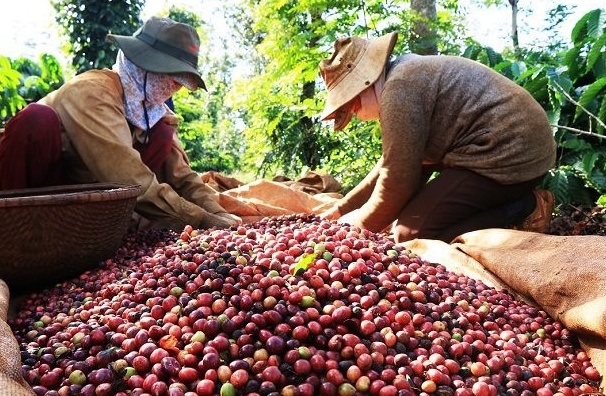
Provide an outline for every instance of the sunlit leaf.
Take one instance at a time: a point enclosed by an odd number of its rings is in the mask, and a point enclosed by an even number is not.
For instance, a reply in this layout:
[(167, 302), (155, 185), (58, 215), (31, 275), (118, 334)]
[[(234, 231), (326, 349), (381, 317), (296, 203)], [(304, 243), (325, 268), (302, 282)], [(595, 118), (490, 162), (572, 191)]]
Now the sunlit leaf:
[(297, 263), (293, 269), (293, 275), (297, 276), (300, 275), (313, 265), (315, 261), (317, 256), (316, 253), (306, 253), (301, 256), (301, 258), (298, 263)]
[(595, 81), (587, 87), (579, 99), (579, 103), (580, 107), (577, 107), (575, 115), (575, 119), (579, 117), (579, 115), (583, 113), (583, 108), (587, 108), (597, 97), (601, 92), (604, 87), (606, 87), (606, 77), (604, 77)]
[(588, 72), (596, 66), (596, 62), (600, 61), (604, 63), (606, 59), (604, 53), (606, 50), (606, 34), (602, 34), (593, 44), (587, 56), (587, 60), (586, 71)]

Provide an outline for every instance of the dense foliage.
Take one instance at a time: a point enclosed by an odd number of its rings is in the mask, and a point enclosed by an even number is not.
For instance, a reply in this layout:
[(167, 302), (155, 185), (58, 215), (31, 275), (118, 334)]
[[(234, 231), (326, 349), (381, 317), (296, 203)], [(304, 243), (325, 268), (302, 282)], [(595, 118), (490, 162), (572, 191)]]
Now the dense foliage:
[(557, 165), (549, 174), (544, 183), (545, 187), (554, 192), (559, 203), (571, 203), (588, 204), (594, 202), (606, 193), (606, 157), (604, 153), (606, 146), (605, 134), (606, 104), (606, 57), (604, 51), (606, 47), (606, 11), (597, 9), (586, 14), (577, 22), (571, 34), (573, 46), (554, 55), (548, 53), (527, 51), (520, 61), (495, 52), (490, 48), (475, 46), (468, 47), (463, 55), (479, 61), (500, 72), (518, 83), (530, 92), (543, 106), (547, 112), (554, 127), (559, 149)]
[[(247, 24), (242, 40), (242, 46), (247, 49), (253, 42), (255, 51), (244, 59), (256, 65), (254, 72), (239, 79), (229, 94), (230, 102), (236, 108), (243, 109), (244, 130), (250, 147), (244, 159), (263, 176), (280, 170), (293, 175), (311, 169), (319, 169), (337, 176), (346, 189), (353, 187), (374, 164), (380, 152), (378, 126), (374, 123), (353, 124), (346, 133), (334, 133), (331, 126), (320, 122), (318, 117), (324, 102), (324, 87), (318, 77), (318, 63), (330, 54), (335, 38), (347, 35), (379, 35), (392, 31), (399, 31), (398, 51), (408, 51), (408, 44), (415, 41), (409, 32), (419, 16), (411, 10), (407, 1), (368, 1), (364, 2), (312, 0), (295, 2), (267, 1), (243, 1), (236, 13), (238, 25)], [(460, 52), (460, 41), (455, 37), (464, 37), (463, 28), (454, 20), (454, 6), (442, 1), (445, 8), (437, 16), (433, 28), (440, 35), (439, 50), (448, 53)]]
[[(179, 92), (174, 99), (177, 114), (182, 120), (180, 133), (195, 168), (200, 171), (213, 170), (231, 174), (245, 174), (249, 177), (263, 177), (284, 174), (294, 179), (308, 170), (323, 171), (334, 175), (348, 191), (371, 169), (380, 154), (380, 135), (377, 123), (359, 123), (354, 120), (345, 131), (334, 133), (331, 125), (319, 121), (318, 116), (323, 106), (325, 91), (318, 74), (318, 62), (331, 53), (333, 40), (344, 35), (376, 36), (391, 31), (399, 31), (396, 53), (410, 51), (416, 41), (411, 33), (420, 16), (411, 10), (407, 0), (354, 2), (348, 1), (305, 0), (296, 2), (270, 0), (225, 2), (222, 9), (234, 34), (230, 37), (220, 34), (185, 10), (171, 9), (168, 16), (192, 23), (197, 27), (206, 50), (201, 55), (201, 65), (208, 92)], [(606, 162), (604, 133), (606, 128), (606, 10), (594, 10), (583, 16), (576, 24), (570, 35), (571, 45), (558, 42), (544, 48), (517, 48), (499, 53), (468, 38), (459, 13), (458, 1), (438, 1), (436, 18), (429, 26), (435, 35), (439, 53), (465, 56), (483, 63), (512, 79), (525, 88), (543, 105), (552, 122), (559, 149), (557, 165), (545, 179), (545, 186), (555, 193), (558, 202), (583, 204), (606, 201)], [(3, 94), (0, 100), (0, 122), (5, 121), (27, 103), (37, 99), (63, 82), (63, 74), (52, 57), (44, 56), (39, 62), (0, 58), (0, 84)], [(78, 30), (74, 24), (70, 36), (75, 67), (79, 70), (107, 64), (114, 59), (105, 40), (97, 40), (98, 46), (79, 53), (76, 45), (85, 38), (95, 37), (91, 31), (131, 34), (138, 19), (125, 15), (138, 15), (142, 2), (118, 4), (109, 2), (105, 11), (96, 10), (99, 15), (114, 12), (122, 30), (95, 17), (96, 24), (88, 25), (92, 31)], [(94, 10), (87, 0), (54, 2), (65, 5), (57, 18), (66, 28), (77, 18), (72, 7), (86, 3), (84, 10)], [(557, 6), (552, 17), (565, 17), (565, 12)], [(79, 21), (90, 21), (90, 16), (82, 12)]]
[[(228, 117), (228, 113), (224, 112), (224, 99), (228, 84), (228, 78), (229, 68), (234, 66), (226, 55), (215, 59), (210, 52), (201, 51), (199, 63), (205, 68), (202, 72), (208, 91), (189, 92), (183, 89), (177, 93), (173, 99), (176, 114), (180, 119), (180, 138), (189, 157), (193, 168), (199, 171), (213, 170), (221, 173), (231, 174), (237, 171), (239, 167), (238, 159), (244, 149), (243, 142), (232, 123), (236, 121)], [(170, 7), (168, 17), (176, 21), (187, 23), (196, 28), (201, 40), (201, 48), (210, 48), (210, 26), (196, 14), (187, 10), (176, 7)]]
[(40, 56), (38, 62), (24, 58), (19, 58), (12, 60), (4, 56), (0, 56), (0, 84), (2, 95), (0, 95), (0, 126), (28, 103), (39, 100), (48, 93), (60, 87), (64, 81), (64, 77), (61, 66), (56, 58), (51, 55), (44, 54)]
[(140, 13), (145, 2), (144, 0), (123, 0), (102, 2), (83, 0), (53, 0), (52, 4), (56, 11), (56, 20), (70, 40), (66, 41), (67, 49), (72, 57), (72, 65), (77, 73), (90, 69), (97, 68), (111, 67), (115, 61), (117, 48), (108, 45), (106, 41), (106, 34), (111, 33), (121, 35), (131, 35), (141, 24)]

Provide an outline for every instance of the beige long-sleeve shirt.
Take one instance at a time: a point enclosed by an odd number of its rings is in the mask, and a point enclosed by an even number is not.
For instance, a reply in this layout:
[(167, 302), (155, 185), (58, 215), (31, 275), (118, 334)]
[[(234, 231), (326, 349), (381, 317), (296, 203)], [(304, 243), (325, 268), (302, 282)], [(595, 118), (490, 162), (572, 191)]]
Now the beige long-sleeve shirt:
[[(188, 159), (175, 133), (170, 154), (161, 171), (155, 174), (142, 162), (139, 152), (134, 149), (131, 129), (125, 117), (122, 88), (118, 74), (108, 69), (87, 71), (66, 82), (62, 87), (41, 99), (40, 103), (51, 106), (58, 114), (64, 129), (64, 159), (69, 177), (78, 183), (108, 182), (140, 185), (141, 191), (134, 211), (151, 222), (153, 227), (179, 229), (188, 224), (195, 226), (224, 226), (233, 223), (214, 215), (226, 213), (215, 199), (215, 191), (202, 182), (198, 174), (190, 168)], [(167, 121), (177, 128), (177, 119), (167, 108)]]
[(380, 121), (382, 141), (382, 157), (366, 178), (340, 201), (338, 207), (343, 214), (360, 207), (361, 222), (364, 227), (378, 232), (394, 221), (410, 199), (422, 185), (422, 164), (438, 164), (443, 167), (468, 169), (503, 184), (515, 184), (539, 177), (547, 172), (555, 164), (556, 146), (551, 126), (544, 110), (527, 91), (507, 78), (479, 63), (462, 57), (446, 56), (422, 56), (410, 54), (398, 59), (389, 71), (380, 99)]

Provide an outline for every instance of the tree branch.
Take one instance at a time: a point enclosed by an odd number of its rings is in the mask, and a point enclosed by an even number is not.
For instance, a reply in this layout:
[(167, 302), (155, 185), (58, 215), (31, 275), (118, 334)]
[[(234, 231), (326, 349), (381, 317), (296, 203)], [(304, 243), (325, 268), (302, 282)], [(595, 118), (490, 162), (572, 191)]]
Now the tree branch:
[[(562, 86), (555, 81), (553, 81), (553, 84), (555, 84), (571, 103), (578, 107), (592, 118), (605, 129), (606, 129), (606, 124), (599, 119), (599, 118), (584, 107), (578, 102), (569, 95), (562, 87)], [(597, 136), (602, 136), (593, 133), (584, 131), (586, 133)]]
[(606, 135), (601, 135), (593, 132), (581, 130), (579, 129), (555, 124), (555, 125), (552, 124), (553, 127), (564, 129), (575, 133), (581, 134), (598, 138), (602, 139), (606, 139)]

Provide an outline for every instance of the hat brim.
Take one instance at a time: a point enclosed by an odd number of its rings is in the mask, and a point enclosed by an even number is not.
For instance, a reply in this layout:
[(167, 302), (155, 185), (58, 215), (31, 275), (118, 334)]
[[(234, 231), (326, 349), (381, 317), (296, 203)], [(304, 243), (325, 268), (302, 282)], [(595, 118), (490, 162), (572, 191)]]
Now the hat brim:
[(334, 113), (341, 107), (349, 102), (366, 89), (377, 81), (380, 76), (393, 49), (397, 40), (397, 32), (392, 32), (380, 37), (369, 40), (366, 48), (362, 56), (356, 66), (340, 81), (328, 91), (325, 107), (320, 116), (320, 120), (328, 120), (334, 118)]
[(124, 53), (127, 59), (139, 67), (149, 72), (169, 74), (185, 73), (189, 73), (193, 75), (196, 81), (197, 87), (206, 90), (206, 86), (202, 78), (197, 70), (187, 63), (167, 54), (157, 50), (136, 37), (107, 34), (107, 40), (116, 44)]

